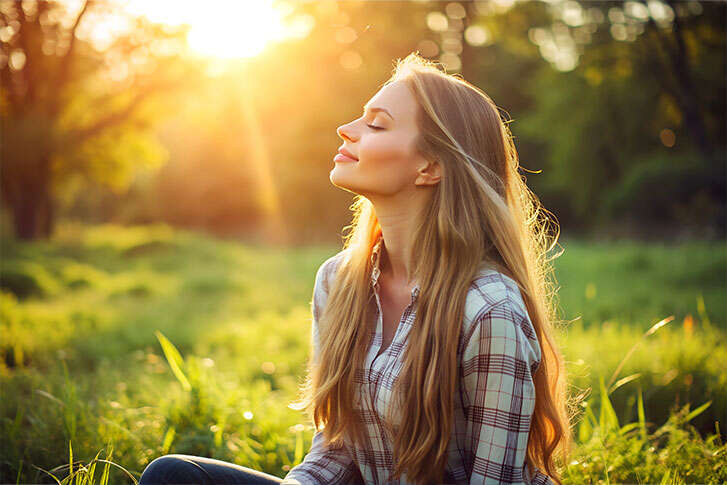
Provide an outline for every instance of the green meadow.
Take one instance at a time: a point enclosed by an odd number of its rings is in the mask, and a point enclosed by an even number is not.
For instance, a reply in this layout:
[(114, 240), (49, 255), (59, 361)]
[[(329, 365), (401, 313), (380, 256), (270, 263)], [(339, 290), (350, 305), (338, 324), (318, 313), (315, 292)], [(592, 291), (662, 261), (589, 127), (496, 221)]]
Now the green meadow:
[[(167, 453), (202, 455), (255, 468), (281, 477), (305, 456), (314, 430), (304, 415), (288, 408), (304, 375), (310, 336), (310, 299), (317, 266), (340, 249), (334, 246), (285, 249), (213, 238), (163, 225), (133, 227), (62, 224), (49, 242), (19, 243), (7, 238), (2, 240), (2, 268), (0, 370), (1, 483), (69, 483), (70, 463), (78, 483), (134, 483), (150, 460)], [(566, 483), (722, 483), (727, 481), (727, 302), (727, 245), (723, 242), (648, 243), (626, 242), (589, 242), (561, 238), (562, 255), (555, 260), (560, 316), (557, 338), (566, 357), (572, 395), (587, 392), (574, 428), (576, 443), (565, 474)]]

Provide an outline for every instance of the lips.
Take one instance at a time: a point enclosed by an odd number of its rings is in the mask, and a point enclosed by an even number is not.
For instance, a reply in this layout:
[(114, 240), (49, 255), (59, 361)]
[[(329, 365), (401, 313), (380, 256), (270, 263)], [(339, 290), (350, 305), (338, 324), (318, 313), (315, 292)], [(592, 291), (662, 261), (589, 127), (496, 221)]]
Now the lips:
[(345, 156), (354, 160), (358, 161), (358, 158), (353, 155), (352, 153), (347, 150), (343, 148), (339, 148), (337, 152)]

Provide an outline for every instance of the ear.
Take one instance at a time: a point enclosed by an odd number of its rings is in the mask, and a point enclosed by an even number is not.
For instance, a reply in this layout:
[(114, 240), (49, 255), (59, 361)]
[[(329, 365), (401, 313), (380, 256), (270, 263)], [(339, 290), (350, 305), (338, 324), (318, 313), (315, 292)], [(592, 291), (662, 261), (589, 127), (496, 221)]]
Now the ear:
[(414, 183), (421, 186), (432, 185), (439, 183), (441, 176), (441, 167), (440, 162), (424, 160), (422, 164), (418, 169), (418, 175)]

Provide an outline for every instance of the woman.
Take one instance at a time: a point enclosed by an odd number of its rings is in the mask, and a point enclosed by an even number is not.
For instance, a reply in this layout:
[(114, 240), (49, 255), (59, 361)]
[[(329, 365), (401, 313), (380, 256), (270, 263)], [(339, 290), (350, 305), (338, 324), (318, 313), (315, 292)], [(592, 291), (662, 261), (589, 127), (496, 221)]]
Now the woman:
[[(398, 61), (392, 76), (367, 104), (361, 117), (337, 129), (344, 142), (330, 174), (331, 184), (355, 194), (354, 221), (342, 250), (317, 268), (312, 305), (313, 350), (301, 399), (290, 407), (309, 411), (317, 429), (308, 455), (281, 480), (268, 476), (269, 482), (244, 482), (253, 471), (237, 466), (238, 483), (324, 484), (364, 483), (439, 484), (512, 483), (561, 484), (555, 462), (556, 449), (565, 464), (570, 442), (570, 417), (566, 406), (564, 362), (551, 335), (555, 315), (550, 278), (545, 211), (519, 175), (517, 154), (508, 129), (491, 98), (459, 76), (443, 73), (435, 64), (414, 53)], [(182, 458), (172, 458), (161, 471), (185, 463)]]

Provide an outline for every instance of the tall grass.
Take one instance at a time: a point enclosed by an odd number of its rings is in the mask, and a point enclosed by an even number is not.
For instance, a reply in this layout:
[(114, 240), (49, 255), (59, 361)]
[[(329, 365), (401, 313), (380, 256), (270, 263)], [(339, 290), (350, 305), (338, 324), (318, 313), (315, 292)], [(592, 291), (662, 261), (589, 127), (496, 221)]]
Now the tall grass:
[[(59, 238), (47, 243), (20, 244), (3, 241), (0, 304), (0, 384), (0, 427), (5, 445), (0, 449), (0, 483), (37, 483), (53, 474), (61, 481), (83, 483), (133, 483), (151, 460), (166, 453), (184, 453), (222, 459), (280, 476), (305, 457), (314, 428), (286, 405), (295, 395), (309, 350), (311, 274), (336, 247), (303, 248), (286, 251), (216, 240), (162, 226), (131, 228), (103, 226), (69, 230), (61, 226)], [(577, 447), (566, 473), (568, 483), (724, 483), (724, 424), (727, 419), (727, 352), (723, 302), (713, 295), (727, 291), (727, 283), (705, 269), (710, 262), (720, 268), (724, 244), (693, 243), (672, 248), (637, 245), (612, 247), (569, 241), (557, 263), (564, 318), (576, 320), (559, 334), (575, 390), (592, 389), (576, 429)], [(680, 262), (667, 274), (654, 263), (658, 257)], [(638, 275), (621, 260), (641, 266)]]

